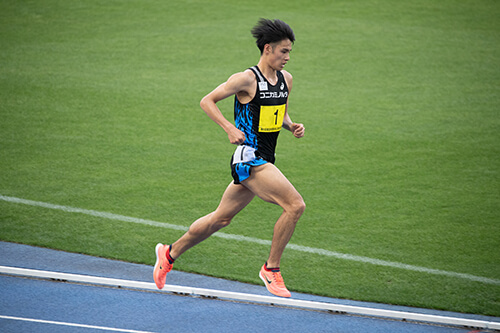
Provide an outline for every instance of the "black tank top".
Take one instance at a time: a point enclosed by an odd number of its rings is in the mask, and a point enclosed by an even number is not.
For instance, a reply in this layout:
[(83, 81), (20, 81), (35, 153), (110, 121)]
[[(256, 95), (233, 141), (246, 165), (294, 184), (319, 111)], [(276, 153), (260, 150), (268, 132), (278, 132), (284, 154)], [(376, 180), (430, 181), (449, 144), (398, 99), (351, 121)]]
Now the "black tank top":
[(271, 85), (263, 75), (258, 67), (255, 66), (250, 68), (256, 77), (257, 85), (255, 96), (248, 104), (241, 104), (236, 96), (234, 107), (235, 126), (245, 133), (246, 141), (242, 144), (250, 146), (256, 149), (256, 155), (261, 157), (269, 162), (274, 163), (275, 159), (275, 150), (278, 136), (282, 127), (288, 95), (288, 88), (281, 70), (277, 72), (277, 84)]

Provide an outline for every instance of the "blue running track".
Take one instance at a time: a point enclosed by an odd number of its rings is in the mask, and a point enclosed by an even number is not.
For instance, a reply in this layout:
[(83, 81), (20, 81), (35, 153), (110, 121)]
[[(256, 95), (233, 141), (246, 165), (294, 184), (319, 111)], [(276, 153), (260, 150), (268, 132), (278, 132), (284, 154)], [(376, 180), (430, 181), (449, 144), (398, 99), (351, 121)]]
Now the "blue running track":
[[(275, 306), (250, 302), (236, 301), (181, 295), (160, 291), (104, 286), (96, 284), (67, 282), (46, 278), (19, 276), (14, 274), (0, 273), (0, 332), (203, 332), (385, 332), (492, 332), (491, 330), (439, 325), (334, 313), (326, 311), (312, 311), (299, 308)], [(24, 268), (54, 272), (59, 272), (152, 283), (152, 267), (11, 243), (0, 242), (0, 266)], [(167, 277), (167, 284), (269, 296), (264, 286), (257, 286), (180, 272), (172, 271)], [(401, 311), (410, 311), (433, 315), (457, 317), (492, 322), (500, 322), (499, 318), (479, 316), (349, 301), (302, 294), (292, 293), (292, 298), (303, 300), (369, 307)]]

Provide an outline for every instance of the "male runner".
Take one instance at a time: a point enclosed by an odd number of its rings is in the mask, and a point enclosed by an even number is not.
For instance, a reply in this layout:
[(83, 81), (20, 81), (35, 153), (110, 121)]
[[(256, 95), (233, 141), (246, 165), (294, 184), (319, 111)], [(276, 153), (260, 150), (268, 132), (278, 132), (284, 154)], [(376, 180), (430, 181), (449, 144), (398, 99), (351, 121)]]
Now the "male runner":
[[(251, 31), (261, 52), (261, 56), (257, 66), (233, 75), (201, 100), (200, 106), (212, 120), (224, 129), (231, 144), (238, 145), (231, 159), (231, 165), (233, 180), (226, 189), (216, 210), (194, 222), (183, 236), (171, 245), (157, 244), (155, 251), (157, 259), (154, 269), (154, 280), (159, 289), (163, 289), (166, 279), (166, 275), (172, 268), (175, 259), (187, 250), (229, 224), (234, 216), (250, 203), (255, 196), (282, 207), (283, 212), (275, 224), (270, 253), (266, 263), (261, 268), (259, 275), (271, 294), (283, 297), (291, 296), (285, 285), (280, 272), (280, 261), (282, 254), (294, 231), (297, 222), (306, 207), (300, 194), (274, 164), (277, 137), (282, 127), (289, 131), (297, 138), (304, 137), (304, 125), (292, 122), (288, 113), (288, 96), (292, 87), (292, 76), (283, 69), (289, 59), (295, 37), (291, 28), (284, 21), (260, 19), (258, 23)], [(216, 103), (235, 94), (234, 112), (235, 126), (223, 116)]]

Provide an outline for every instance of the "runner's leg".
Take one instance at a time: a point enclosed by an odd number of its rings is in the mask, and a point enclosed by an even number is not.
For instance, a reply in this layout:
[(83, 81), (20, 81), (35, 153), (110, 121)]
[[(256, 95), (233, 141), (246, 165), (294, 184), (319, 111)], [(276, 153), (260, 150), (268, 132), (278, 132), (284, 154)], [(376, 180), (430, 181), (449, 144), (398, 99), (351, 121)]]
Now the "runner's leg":
[(283, 212), (275, 224), (271, 248), (268, 260), (268, 267), (280, 267), (280, 261), (284, 250), (291, 238), (298, 220), (304, 211), (305, 204), (301, 196), (294, 187), (275, 165), (268, 163), (264, 165), (252, 168), (252, 173), (250, 177), (241, 183), (256, 195), (265, 201), (279, 205), (283, 208)]
[(214, 233), (226, 226), (231, 222), (232, 218), (251, 202), (255, 195), (249, 189), (244, 186), (235, 184), (231, 182), (224, 193), (217, 209), (213, 212), (199, 219), (192, 224), (187, 232), (178, 240), (172, 244), (172, 249), (170, 254), (175, 260), (183, 253), (195, 245), (206, 239)]

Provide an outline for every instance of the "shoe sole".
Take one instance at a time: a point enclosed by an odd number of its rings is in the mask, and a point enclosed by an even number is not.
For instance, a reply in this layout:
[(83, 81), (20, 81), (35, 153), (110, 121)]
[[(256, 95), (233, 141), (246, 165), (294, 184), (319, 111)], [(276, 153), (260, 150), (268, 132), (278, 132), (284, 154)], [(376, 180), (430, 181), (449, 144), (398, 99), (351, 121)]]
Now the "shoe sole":
[(263, 276), (261, 271), (260, 270), (259, 275), (260, 279), (264, 282), (264, 284), (266, 287), (267, 290), (267, 282), (265, 278)]
[[(156, 262), (154, 268), (154, 273), (156, 272), (156, 270), (160, 263), (160, 258), (159, 251), (163, 244), (159, 243), (158, 243), (155, 248), (156, 258)], [(155, 278), (155, 273), (154, 275), (153, 278)], [(158, 288), (161, 289), (163, 288)]]

